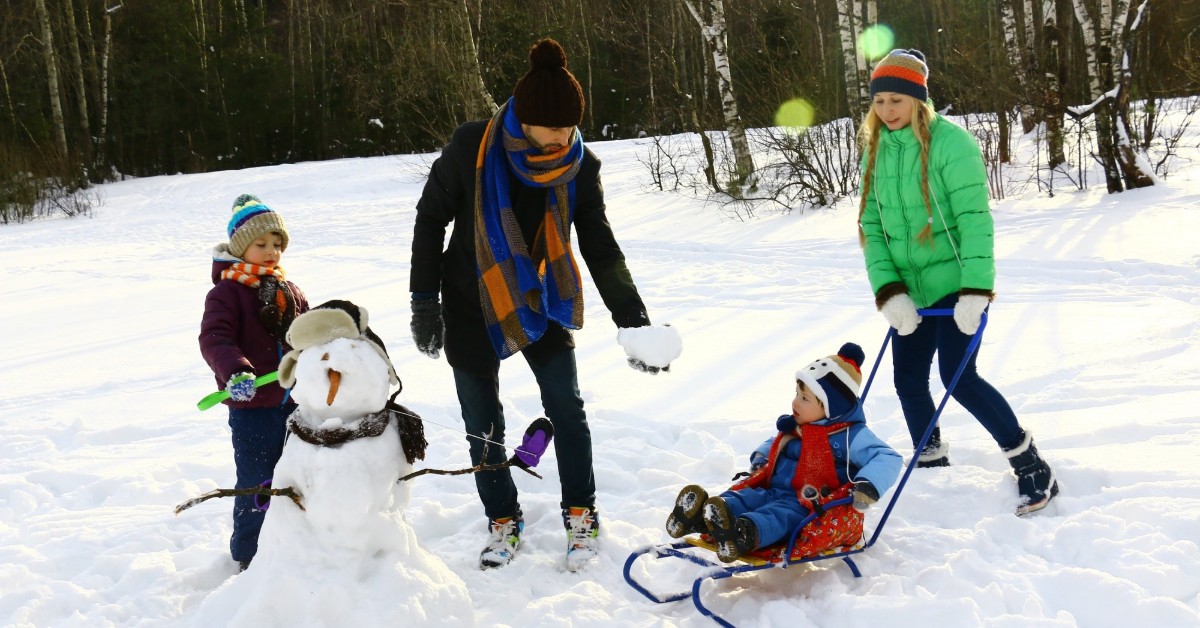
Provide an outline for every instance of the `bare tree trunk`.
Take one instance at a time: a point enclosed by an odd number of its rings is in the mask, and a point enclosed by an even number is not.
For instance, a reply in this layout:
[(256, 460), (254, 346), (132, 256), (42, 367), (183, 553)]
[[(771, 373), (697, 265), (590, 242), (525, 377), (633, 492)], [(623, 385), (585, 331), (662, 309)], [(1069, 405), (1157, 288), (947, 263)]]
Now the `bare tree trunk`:
[(464, 20), (463, 27), (464, 42), (461, 55), (469, 64), (471, 69), (468, 79), (473, 85), (470, 91), (474, 92), (479, 100), (481, 108), (487, 111), (490, 118), (499, 108), (490, 92), (487, 88), (483, 78), (473, 32), (471, 26), (471, 19), (470, 10), (467, 0), (463, 0), (462, 5)]
[(841, 52), (842, 50), (843, 72), (845, 83), (845, 97), (850, 120), (858, 120), (865, 110), (861, 107), (859, 96), (861, 89), (859, 82), (859, 69), (857, 64), (855, 16), (853, 0), (838, 0), (837, 6)]
[(89, 121), (87, 86), (79, 43), (79, 34), (76, 23), (75, 11), (72, 0), (67, 0), (64, 6), (68, 40), (72, 63), (72, 69), (75, 75), (75, 88), (81, 133), (85, 139), (79, 146), (81, 152), (80, 159), (81, 164), (90, 164), (92, 156), (92, 133)]
[[(858, 103), (857, 112), (864, 112), (869, 105), (870, 99), (869, 87), (870, 81), (870, 68), (864, 52), (861, 46), (855, 45), (858, 80)], [(862, 0), (863, 4), (855, 21), (855, 38), (867, 28), (876, 24), (878, 16), (877, 0)]]
[(51, 24), (44, 0), (35, 0), (35, 8), (42, 32), (42, 45), (44, 60), (46, 67), (53, 124), (60, 157), (65, 165), (69, 158), (64, 116), (59, 88), (59, 76), (57, 66), (57, 56), (55, 51)]
[(654, 67), (655, 59), (651, 45), (652, 38), (651, 17), (651, 4), (646, 2), (645, 9), (645, 36), (649, 94), (649, 102), (650, 124), (652, 134), (658, 134), (660, 130), (660, 126), (658, 114), (658, 109), (655, 92), (655, 82)]
[(585, 7), (583, 0), (578, 3), (581, 20), (581, 25), (582, 37), (585, 48), (585, 60), (587, 72), (586, 99), (588, 105), (585, 109), (588, 117), (588, 127), (594, 131), (595, 127), (593, 97), (593, 82), (592, 53), (590, 39), (588, 34), (587, 21), (586, 15), (584, 11)]
[(1057, 0), (1044, 0), (1042, 5), (1043, 33), (1045, 57), (1039, 65), (1044, 68), (1043, 107), (1045, 114), (1047, 151), (1048, 166), (1054, 168), (1066, 162), (1063, 123), (1064, 112), (1061, 83), (1062, 47), (1061, 43), (1062, 35), (1059, 25)]
[[(1078, 117), (1096, 115), (1099, 151), (1105, 174), (1108, 191), (1114, 193), (1129, 188), (1153, 185), (1153, 180), (1140, 165), (1131, 137), (1131, 126), (1128, 121), (1128, 85), (1131, 79), (1129, 67), (1130, 46), (1150, 0), (1142, 0), (1133, 27), (1127, 30), (1130, 7), (1129, 0), (1100, 0), (1098, 16), (1093, 18), (1082, 0), (1072, 0), (1075, 16), (1081, 27), (1088, 56), (1088, 68), (1093, 101), (1090, 105), (1078, 109), (1072, 114)], [(1114, 61), (1114, 51), (1119, 48), (1123, 53), (1119, 64)]]
[(705, 0), (704, 15), (699, 11), (694, 0), (684, 0), (685, 5), (699, 25), (706, 43), (710, 49), (717, 78), (725, 124), (733, 149), (736, 166), (736, 178), (739, 185), (744, 182), (754, 174), (755, 170), (742, 122), (738, 113), (736, 97), (731, 78), (727, 45), (727, 28), (722, 0)]
[[(99, 87), (100, 91), (100, 117), (95, 158), (96, 170), (103, 168), (107, 170), (108, 163), (107, 146), (107, 123), (109, 107), (109, 99), (108, 95), (109, 83), (108, 72), (110, 63), (112, 30), (112, 14), (123, 6), (118, 4), (117, 6), (106, 10), (103, 17), (104, 29), (104, 37), (100, 59), (101, 75)], [(109, 173), (105, 172), (103, 176), (107, 177)]]
[[(1022, 122), (1022, 126), (1025, 132), (1031, 131), (1033, 125), (1034, 109), (1030, 103), (1031, 92), (1028, 77), (1025, 71), (1029, 64), (1023, 55), (1018, 36), (1019, 32), (1015, 7), (1017, 0), (1002, 0), (1001, 7), (1002, 25), (1007, 56), (1007, 67), (1013, 70), (1012, 74), (1016, 77), (1019, 97), (1018, 108)], [(1025, 15), (1027, 21), (1031, 19), (1032, 15)]]
[(1084, 0), (1071, 0), (1076, 19), (1081, 27), (1087, 63), (1090, 97), (1095, 100), (1088, 113), (1095, 114), (1099, 157), (1104, 171), (1107, 187), (1110, 193), (1122, 192), (1124, 188), (1117, 161), (1113, 137), (1114, 123), (1111, 108), (1097, 106), (1111, 86), (1104, 83), (1113, 76), (1112, 68), (1111, 30), (1112, 26), (1110, 0), (1099, 0), (1099, 15), (1094, 19), (1090, 14)]
[(1135, 146), (1129, 112), (1129, 93), (1132, 81), (1131, 52), (1137, 31), (1143, 20), (1145, 12), (1149, 4), (1149, 0), (1142, 0), (1132, 25), (1127, 30), (1129, 11), (1129, 0), (1118, 0), (1118, 19), (1114, 27), (1123, 33), (1122, 57), (1121, 62), (1116, 68), (1117, 95), (1113, 104), (1119, 126), (1117, 139), (1118, 159), (1127, 189), (1153, 186), (1154, 182), (1140, 162)]

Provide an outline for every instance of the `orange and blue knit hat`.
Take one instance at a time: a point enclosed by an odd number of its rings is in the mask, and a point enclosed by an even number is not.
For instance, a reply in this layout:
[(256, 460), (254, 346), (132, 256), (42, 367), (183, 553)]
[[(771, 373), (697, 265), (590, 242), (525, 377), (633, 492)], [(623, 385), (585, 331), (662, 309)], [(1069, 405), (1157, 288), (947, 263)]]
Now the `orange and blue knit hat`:
[(286, 250), (289, 239), (282, 217), (260, 201), (256, 196), (249, 194), (242, 194), (233, 202), (232, 215), (227, 227), (229, 239), (228, 251), (236, 257), (241, 258), (247, 248), (258, 238), (269, 233), (278, 233), (282, 240), (281, 250)]
[(871, 97), (880, 92), (893, 92), (911, 96), (922, 102), (928, 100), (927, 80), (929, 73), (924, 54), (916, 49), (895, 49), (879, 61), (872, 73), (869, 88)]

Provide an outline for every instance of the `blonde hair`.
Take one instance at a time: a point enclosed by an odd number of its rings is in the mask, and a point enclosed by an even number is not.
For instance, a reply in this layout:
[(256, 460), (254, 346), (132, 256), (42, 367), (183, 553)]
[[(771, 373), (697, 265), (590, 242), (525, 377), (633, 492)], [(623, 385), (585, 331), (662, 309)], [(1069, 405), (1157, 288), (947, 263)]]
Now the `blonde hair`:
[[(928, 165), (930, 141), (930, 125), (937, 115), (929, 103), (904, 94), (903, 96), (912, 100), (912, 113), (910, 124), (921, 149), (921, 190), (929, 219), (917, 238), (918, 242), (923, 243), (929, 241), (932, 247), (932, 211), (928, 172)], [(885, 125), (875, 112), (875, 107), (871, 105), (858, 132), (859, 149), (867, 151), (868, 157), (862, 180), (859, 216), (859, 240), (861, 246), (865, 246), (866, 239), (861, 224), (862, 217), (865, 210), (868, 194), (872, 184), (881, 130)]]

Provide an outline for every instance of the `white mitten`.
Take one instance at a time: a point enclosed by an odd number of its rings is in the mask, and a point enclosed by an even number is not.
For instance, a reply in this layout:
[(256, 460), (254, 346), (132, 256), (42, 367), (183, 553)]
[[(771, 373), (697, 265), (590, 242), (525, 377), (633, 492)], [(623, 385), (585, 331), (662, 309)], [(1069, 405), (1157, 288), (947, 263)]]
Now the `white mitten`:
[(915, 304), (908, 294), (900, 293), (888, 299), (883, 305), (880, 310), (887, 320), (890, 326), (896, 329), (899, 335), (908, 335), (914, 332), (923, 318), (918, 314)]
[(677, 330), (668, 325), (654, 325), (632, 328), (619, 328), (617, 338), (618, 342), (624, 349), (628, 357), (629, 364), (635, 369), (654, 374), (669, 369), (670, 364), (682, 353), (682, 340)]
[(962, 333), (974, 336), (980, 324), (982, 314), (990, 302), (989, 296), (974, 294), (961, 295), (955, 307), (953, 316), (956, 324)]

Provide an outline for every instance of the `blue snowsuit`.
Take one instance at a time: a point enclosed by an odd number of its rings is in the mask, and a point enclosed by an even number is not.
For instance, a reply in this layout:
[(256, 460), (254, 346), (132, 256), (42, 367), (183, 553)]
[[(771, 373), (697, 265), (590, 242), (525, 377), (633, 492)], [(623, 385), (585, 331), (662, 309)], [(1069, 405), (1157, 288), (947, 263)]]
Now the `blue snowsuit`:
[[(799, 499), (793, 480), (799, 471), (803, 445), (799, 429), (790, 415), (783, 415), (776, 421), (781, 433), (760, 445), (751, 455), (751, 465), (765, 465), (762, 470), (772, 469), (768, 483), (754, 476), (721, 495), (733, 517), (746, 517), (754, 523), (758, 532), (758, 547), (765, 547), (787, 540), (797, 526), (810, 512), (806, 503)], [(860, 402), (842, 416), (816, 421), (816, 425), (850, 423), (847, 428), (830, 434), (829, 439), (838, 479), (841, 484), (863, 480), (870, 481), (880, 495), (884, 494), (897, 479), (903, 462), (901, 456), (867, 428)], [(774, 460), (769, 457), (777, 438), (780, 442)]]

